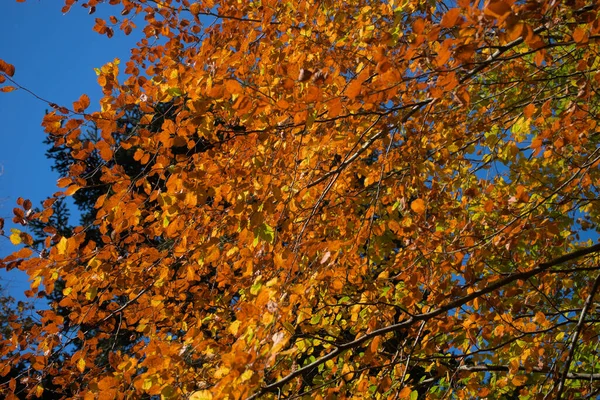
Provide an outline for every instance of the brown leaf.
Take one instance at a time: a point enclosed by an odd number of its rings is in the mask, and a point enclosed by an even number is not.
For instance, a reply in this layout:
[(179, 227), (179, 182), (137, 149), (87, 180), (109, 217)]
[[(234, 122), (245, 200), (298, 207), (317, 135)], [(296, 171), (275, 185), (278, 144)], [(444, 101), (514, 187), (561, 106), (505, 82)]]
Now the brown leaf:
[(313, 74), (313, 72), (307, 69), (301, 68), (299, 73), (298, 80), (298, 81), (303, 82), (305, 82), (309, 80)]
[(15, 67), (1, 59), (0, 60), (0, 72), (2, 72), (6, 74), (10, 77), (14, 76), (15, 71)]
[(512, 11), (511, 6), (503, 0), (488, 0), (487, 4), (484, 7), (484, 14), (500, 20), (505, 20)]

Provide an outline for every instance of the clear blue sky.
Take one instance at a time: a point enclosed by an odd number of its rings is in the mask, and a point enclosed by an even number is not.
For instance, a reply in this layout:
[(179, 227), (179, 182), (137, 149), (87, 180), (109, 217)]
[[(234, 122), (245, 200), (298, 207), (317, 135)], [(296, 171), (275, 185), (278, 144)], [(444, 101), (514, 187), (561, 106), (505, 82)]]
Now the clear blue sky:
[[(2, 22), (0, 26), (0, 58), (16, 67), (14, 79), (21, 85), (43, 98), (57, 104), (69, 106), (84, 92), (91, 98), (91, 110), (97, 110), (101, 94), (93, 68), (101, 66), (117, 57), (124, 62), (129, 59), (130, 50), (142, 34), (138, 29), (128, 36), (117, 30), (111, 39), (92, 31), (95, 17), (119, 13), (118, 7), (100, 6), (94, 15), (88, 15), (86, 10), (76, 3), (68, 14), (61, 13), (63, 0), (29, 0), (25, 3), (18, 3), (14, 0), (2, 0)], [(41, 122), (48, 105), (24, 91), (18, 90), (10, 93), (0, 93), (0, 216), (7, 221), (6, 231), (11, 228), (12, 211), (18, 197), (29, 198), (35, 206), (58, 190), (56, 186), (57, 175), (50, 170), (51, 163), (45, 158), (44, 134)], [(14, 297), (22, 299), (22, 292), (28, 287), (27, 278), (23, 273), (0, 271), (0, 284)], [(7, 240), (0, 240), (0, 256), (5, 256), (15, 249)]]

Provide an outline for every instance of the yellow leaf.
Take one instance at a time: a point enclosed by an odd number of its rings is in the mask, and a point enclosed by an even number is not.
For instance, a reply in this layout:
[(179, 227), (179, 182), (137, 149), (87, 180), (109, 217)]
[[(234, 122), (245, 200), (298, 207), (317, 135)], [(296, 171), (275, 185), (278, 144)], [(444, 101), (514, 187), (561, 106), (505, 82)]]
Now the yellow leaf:
[(16, 229), (11, 229), (10, 241), (15, 245), (19, 245), (20, 244), (22, 240), (21, 241), (20, 231)]
[(39, 276), (35, 278), (34, 279), (32, 283), (31, 286), (32, 289), (37, 289), (41, 283), (42, 278)]
[(244, 382), (248, 380), (252, 377), (253, 373), (253, 371), (251, 370), (246, 370), (241, 376), (240, 378), (242, 382)]
[(228, 330), (229, 332), (235, 336), (237, 335), (241, 321), (239, 320), (235, 320), (230, 326)]
[(419, 198), (420, 199), (413, 200), (411, 204), (411, 208), (414, 212), (418, 214), (422, 214), (425, 213), (426, 207), (425, 201)]
[(200, 391), (193, 392), (189, 398), (189, 400), (212, 400), (213, 398), (212, 394), (210, 391), (206, 390), (200, 390)]
[(58, 243), (57, 243), (56, 247), (59, 254), (65, 254), (67, 247), (67, 239), (63, 237), (62, 237)]
[(214, 373), (214, 377), (217, 379), (221, 379), (222, 377), (226, 376), (230, 373), (231, 369), (225, 366), (220, 366)]
[(91, 300), (92, 300), (96, 297), (97, 293), (97, 287), (90, 287), (90, 288), (86, 293), (85, 295), (86, 299)]
[(345, 362), (342, 368), (342, 376), (344, 380), (349, 381), (354, 377), (354, 368), (350, 365), (346, 363)]
[(82, 358), (80, 358), (77, 362), (77, 368), (82, 374), (85, 371), (86, 363), (84, 359)]
[(152, 387), (153, 383), (152, 379), (150, 378), (146, 378), (148, 379), (145, 379), (142, 385), (143, 390), (148, 390)]

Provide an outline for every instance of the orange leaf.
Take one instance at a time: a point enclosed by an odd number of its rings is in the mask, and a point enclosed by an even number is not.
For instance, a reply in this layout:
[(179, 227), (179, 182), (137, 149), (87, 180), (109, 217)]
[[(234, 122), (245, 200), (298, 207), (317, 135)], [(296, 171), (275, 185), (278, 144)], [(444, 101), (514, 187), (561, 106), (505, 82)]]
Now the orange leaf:
[(80, 188), (80, 186), (76, 184), (72, 184), (74, 185), (70, 185), (65, 192), (66, 197), (67, 196), (70, 196), (77, 192)]
[(425, 201), (419, 198), (411, 202), (411, 208), (414, 212), (418, 214), (424, 214), (426, 210), (426, 206)]
[(287, 109), (289, 107), (289, 103), (285, 100), (283, 99), (281, 99), (276, 102), (277, 106), (282, 109)]
[(450, 45), (451, 41), (450, 40), (446, 40), (442, 45), (439, 50), (436, 59), (436, 63), (438, 66), (442, 66), (444, 64), (450, 59), (451, 55)]
[(377, 337), (373, 339), (369, 347), (369, 349), (371, 352), (371, 353), (375, 354), (378, 352), (379, 346), (381, 342), (381, 337)]
[(531, 118), (531, 116), (535, 113), (536, 109), (536, 107), (532, 102), (525, 107), (523, 111), (526, 118)]
[(199, 2), (195, 2), (190, 5), (189, 9), (192, 14), (196, 16), (197, 15), (198, 15), (201, 10), (201, 3)]
[(413, 29), (415, 33), (420, 34), (422, 33), (425, 27), (425, 20), (422, 18), (416, 18), (416, 19), (413, 24)]
[(523, 375), (518, 375), (520, 376), (516, 376), (512, 379), (512, 383), (516, 386), (524, 386), (528, 379), (527, 376)]
[(72, 182), (71, 178), (68, 177), (58, 178), (57, 185), (60, 189), (61, 188), (67, 187)]
[(504, 19), (511, 13), (511, 9), (510, 5), (505, 2), (501, 0), (497, 1), (492, 0), (485, 6), (484, 10), (484, 14), (500, 20)]
[(398, 398), (403, 399), (409, 399), (411, 394), (412, 390), (410, 387), (405, 386), (400, 392), (398, 395)]
[(386, 72), (392, 68), (392, 64), (388, 61), (387, 60), (383, 60), (378, 63), (376, 68), (377, 72), (381, 74), (385, 74)]
[(577, 27), (574, 31), (572, 35), (574, 41), (579, 44), (584, 44), (588, 42), (588, 34), (585, 30), (580, 27)]
[(348, 86), (346, 91), (345, 93), (347, 97), (351, 100), (355, 99), (359, 94), (361, 90), (363, 82), (362, 80), (356, 79)]
[(344, 284), (341, 279), (336, 279), (332, 282), (332, 286), (335, 290), (339, 291), (343, 289), (344, 285)]
[(99, 153), (102, 159), (106, 161), (110, 160), (112, 157), (113, 153), (109, 145), (104, 141), (99, 141), (95, 146)]
[(75, 102), (73, 104), (74, 111), (80, 113), (84, 111), (90, 104), (90, 100), (88, 96), (86, 94), (82, 94), (80, 98)]
[(15, 67), (12, 65), (0, 59), (0, 72), (2, 72), (6, 74), (11, 77), (14, 76), (15, 71)]
[(336, 117), (341, 114), (342, 108), (342, 103), (340, 99), (336, 97), (336, 98), (329, 102), (328, 105), (328, 116), (332, 118)]
[(446, 13), (444, 15), (440, 23), (440, 24), (443, 28), (447, 28), (454, 27), (460, 15), (461, 10), (458, 8), (455, 8), (451, 9)]
[(243, 92), (243, 88), (241, 84), (236, 80), (232, 79), (226, 81), (224, 85), (227, 91), (231, 94), (239, 94)]
[(25, 259), (31, 257), (32, 253), (33, 253), (31, 249), (24, 247), (15, 253), (14, 252), (14, 256), (21, 259)]
[(0, 87), (0, 91), (6, 93), (11, 92), (17, 89), (16, 87), (12, 86), (5, 86), (1, 88)]

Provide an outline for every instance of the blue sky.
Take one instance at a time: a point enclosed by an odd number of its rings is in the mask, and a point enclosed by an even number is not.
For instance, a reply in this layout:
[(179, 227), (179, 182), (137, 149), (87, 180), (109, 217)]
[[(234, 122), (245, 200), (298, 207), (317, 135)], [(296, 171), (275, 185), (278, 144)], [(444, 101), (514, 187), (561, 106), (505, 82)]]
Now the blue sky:
[[(2, 0), (2, 12), (3, 20), (0, 26), (0, 58), (16, 67), (15, 81), (41, 97), (56, 104), (69, 106), (84, 93), (88, 94), (91, 100), (90, 110), (96, 110), (101, 94), (93, 68), (101, 66), (117, 57), (124, 62), (129, 59), (130, 50), (142, 34), (135, 30), (129, 37), (117, 30), (111, 39), (100, 35), (92, 30), (94, 18), (120, 12), (116, 7), (100, 6), (94, 15), (88, 15), (86, 10), (76, 4), (67, 15), (61, 12), (62, 0), (29, 0), (25, 3), (18, 3), (14, 0)], [(0, 216), (6, 220), (6, 231), (11, 228), (12, 211), (18, 197), (29, 198), (35, 206), (58, 190), (56, 186), (57, 175), (50, 170), (51, 163), (45, 158), (44, 134), (41, 124), (44, 113), (50, 106), (24, 91), (18, 90), (10, 93), (0, 93)], [(14, 297), (23, 299), (22, 292), (28, 287), (27, 278), (23, 273), (0, 271), (0, 284)], [(7, 240), (0, 240), (0, 257), (13, 252), (14, 248)]]

